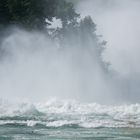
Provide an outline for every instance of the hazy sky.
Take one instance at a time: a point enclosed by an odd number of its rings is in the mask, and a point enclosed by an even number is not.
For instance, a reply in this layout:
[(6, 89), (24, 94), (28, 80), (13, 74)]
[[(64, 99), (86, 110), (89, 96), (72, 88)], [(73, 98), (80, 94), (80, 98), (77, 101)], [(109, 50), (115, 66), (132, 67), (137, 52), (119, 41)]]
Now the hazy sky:
[(83, 14), (81, 15), (83, 16), (87, 15), (91, 15), (94, 21), (97, 25), (97, 31), (98, 33), (103, 35), (103, 40), (104, 38), (107, 42), (108, 40), (107, 48), (104, 54), (104, 58), (108, 61), (110, 61), (112, 65), (112, 68), (119, 72), (120, 74), (125, 75), (131, 75), (140, 74), (140, 66), (139, 62), (140, 58), (139, 52), (140, 54), (140, 38), (139, 40), (140, 32), (140, 1), (138, 0), (82, 0), (77, 7), (78, 11)]

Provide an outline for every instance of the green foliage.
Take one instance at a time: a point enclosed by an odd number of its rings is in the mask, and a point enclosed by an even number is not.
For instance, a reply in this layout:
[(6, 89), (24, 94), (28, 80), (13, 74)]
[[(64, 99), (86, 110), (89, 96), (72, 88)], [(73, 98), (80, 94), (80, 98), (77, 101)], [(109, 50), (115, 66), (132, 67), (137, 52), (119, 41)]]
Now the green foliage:
[[(65, 39), (66, 44), (68, 42), (70, 42), (71, 46), (73, 46), (72, 43), (74, 44), (78, 44), (78, 46), (87, 46), (87, 44), (89, 41), (90, 40), (94, 40), (92, 41), (97, 42), (98, 40), (98, 38), (95, 31), (96, 31), (96, 25), (92, 20), (90, 16), (88, 16), (86, 17), (79, 22), (74, 22), (68, 23), (66, 27), (64, 28), (60, 28), (56, 31), (57, 33), (57, 37), (61, 39), (63, 43)], [(87, 43), (86, 44), (86, 45), (83, 44)]]
[(6, 0), (2, 0), (0, 3), (0, 23), (5, 24), (7, 24), (9, 21), (10, 17), (9, 12), (7, 6), (7, 1)]
[(56, 17), (62, 20), (63, 27), (65, 27), (68, 23), (69, 22), (76, 22), (77, 19), (80, 15), (76, 13), (73, 5), (71, 2), (67, 2), (64, 0), (58, 0), (58, 5), (60, 5), (56, 7), (55, 13)]
[(41, 29), (45, 27), (48, 23), (47, 24), (46, 19), (50, 21), (51, 21), (53, 17), (55, 17), (61, 19), (65, 25), (68, 21), (72, 21), (79, 16), (75, 11), (72, 3), (68, 2), (67, 2), (64, 0), (1, 0), (0, 5), (0, 24), (7, 25), (16, 25), (25, 27), (33, 29)]
[(76, 3), (80, 2), (84, 0), (66, 0), (69, 2), (73, 2), (71, 3), (78, 4)]
[[(60, 42), (60, 46), (63, 47), (63, 46), (68, 47), (81, 47), (81, 50), (85, 51), (86, 50), (90, 50), (90, 53), (98, 58), (97, 60), (102, 60), (100, 59), (103, 49), (104, 51), (104, 45), (107, 43), (99, 41), (99, 36), (97, 36), (96, 31), (96, 25), (92, 20), (90, 16), (85, 17), (85, 18), (80, 21), (77, 19), (81, 16), (75, 12), (74, 6), (72, 2), (72, 0), (1, 0), (0, 5), (0, 26), (4, 26), (15, 25), (23, 27), (27, 29), (36, 29), (48, 31), (49, 34), (51, 30), (51, 32), (50, 37), (56, 39)], [(46, 28), (51, 22), (54, 17), (61, 20), (62, 22), (62, 28), (53, 29), (49, 30), (49, 28)], [(101, 65), (105, 64), (101, 62)], [(1, 33), (2, 35), (2, 31), (1, 29)]]
[(58, 38), (58, 39), (60, 42), (60, 46), (62, 47), (66, 47), (70, 48), (74, 47), (79, 48), (80, 46), (80, 50), (84, 51), (88, 51), (89, 55), (94, 56), (93, 59), (94, 59), (98, 60), (101, 67), (107, 71), (106, 65), (107, 64), (103, 62), (101, 57), (102, 53), (104, 50), (106, 43), (105, 41), (100, 41), (100, 35), (99, 37), (96, 33), (96, 25), (93, 21), (90, 16), (88, 16), (83, 19), (82, 19), (78, 22), (70, 23), (69, 22), (65, 28), (59, 28), (55, 33), (56, 37), (54, 38)]

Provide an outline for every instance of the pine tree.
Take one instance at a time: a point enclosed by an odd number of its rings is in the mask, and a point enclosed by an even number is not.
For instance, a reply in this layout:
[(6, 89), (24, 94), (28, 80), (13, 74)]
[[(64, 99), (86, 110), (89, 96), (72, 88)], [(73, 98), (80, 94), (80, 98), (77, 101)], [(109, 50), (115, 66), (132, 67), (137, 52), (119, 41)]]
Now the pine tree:
[(74, 21), (79, 15), (75, 12), (73, 4), (64, 0), (1, 0), (0, 5), (0, 24), (3, 25), (15, 25), (22, 26), (27, 28), (36, 29), (41, 29), (45, 27), (49, 24), (47, 21), (52, 21), (52, 20), (55, 16), (57, 19), (61, 19), (63, 23), (63, 25), (65, 25), (69, 22), (67, 21)]

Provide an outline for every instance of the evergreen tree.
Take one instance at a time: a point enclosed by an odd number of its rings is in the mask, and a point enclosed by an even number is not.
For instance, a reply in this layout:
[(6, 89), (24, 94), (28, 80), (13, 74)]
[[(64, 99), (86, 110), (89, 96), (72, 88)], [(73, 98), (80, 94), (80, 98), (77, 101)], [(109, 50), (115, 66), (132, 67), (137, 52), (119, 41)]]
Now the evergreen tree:
[(27, 28), (36, 29), (41, 29), (45, 27), (49, 24), (46, 20), (47, 19), (48, 21), (52, 21), (52, 18), (55, 17), (62, 20), (65, 25), (68, 21), (73, 21), (78, 15), (75, 11), (72, 3), (68, 2), (67, 2), (64, 0), (1, 0), (0, 5), (0, 24), (3, 25), (15, 25), (22, 26)]
[(50, 24), (53, 18), (60, 19), (62, 22), (62, 28), (54, 29), (50, 36), (55, 38), (59, 40), (60, 44), (61, 47), (65, 46), (66, 47), (75, 47), (75, 44), (77, 44), (76, 47), (81, 47), (82, 49), (83, 50), (90, 49), (92, 54), (93, 55), (101, 60), (100, 58), (104, 47), (103, 46), (107, 43), (105, 42), (100, 42), (99, 40), (99, 36), (97, 36), (96, 31), (96, 25), (92, 20), (90, 16), (88, 16), (83, 19), (82, 18), (80, 22), (78, 22), (78, 18), (81, 16), (75, 12), (74, 6), (70, 1), (66, 0), (1, 0), (0, 5), (0, 25), (15, 25), (23, 27), (27, 29), (35, 29), (40, 30), (45, 29), (45, 31), (49, 30), (49, 29), (45, 27)]
[(62, 24), (64, 28), (68, 23), (70, 23), (76, 22), (77, 19), (80, 15), (76, 13), (73, 5), (71, 2), (68, 2), (64, 0), (59, 0), (57, 1), (59, 6), (58, 5), (55, 11), (56, 18), (57, 18), (62, 20)]
[(54, 38), (58, 38), (59, 42), (60, 40), (60, 45), (62, 48), (65, 47), (71, 47), (69, 48), (76, 47), (76, 48), (80, 47), (80, 50), (84, 52), (84, 51), (88, 51), (90, 53), (89, 55), (93, 56), (93, 59), (96, 59), (102, 68), (107, 71), (107, 66), (108, 64), (103, 62), (101, 56), (102, 58), (102, 52), (104, 51), (106, 43), (106, 41), (99, 41), (101, 40), (99, 35), (96, 34), (96, 24), (95, 24), (90, 16), (88, 16), (83, 19), (81, 19), (79, 23), (78, 21), (76, 22), (68, 23), (66, 27), (64, 28), (58, 28), (55, 33), (56, 37)]
[(0, 5), (0, 24), (8, 24), (10, 19), (9, 11), (7, 5), (7, 0), (1, 0)]

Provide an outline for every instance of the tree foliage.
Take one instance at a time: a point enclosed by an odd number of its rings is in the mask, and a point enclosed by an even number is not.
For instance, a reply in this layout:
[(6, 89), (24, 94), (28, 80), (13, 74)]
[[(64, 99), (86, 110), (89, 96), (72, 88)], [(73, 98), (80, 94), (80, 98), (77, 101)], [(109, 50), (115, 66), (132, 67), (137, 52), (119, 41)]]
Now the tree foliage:
[(64, 0), (59, 0), (61, 1), (58, 0), (58, 3), (59, 7), (58, 5), (55, 11), (55, 13), (56, 17), (62, 20), (62, 23), (64, 27), (69, 23), (67, 22), (76, 22), (77, 18), (78, 16), (79, 18), (79, 14), (76, 13), (73, 5), (71, 2), (68, 2)]
[(83, 54), (86, 50), (89, 54), (90, 55), (94, 57), (92, 58), (98, 60), (98, 64), (105, 70), (107, 70), (107, 63), (105, 63), (103, 62), (101, 56), (102, 58), (102, 52), (104, 51), (106, 43), (106, 41), (101, 41), (100, 37), (96, 32), (96, 24), (95, 24), (90, 16), (86, 16), (86, 17), (82, 19), (78, 22), (79, 21), (72, 23), (68, 23), (66, 27), (64, 28), (58, 28), (55, 33), (56, 33), (56, 39), (57, 37), (60, 42), (60, 46), (63, 47), (71, 48), (74, 47), (79, 48), (80, 46), (80, 50), (83, 51)]
[(64, 24), (65, 25), (68, 21), (72, 21), (79, 16), (75, 11), (72, 3), (68, 2), (67, 2), (64, 0), (1, 0), (0, 5), (0, 24), (3, 25), (15, 25), (27, 27), (35, 29), (39, 29), (43, 28), (48, 24), (47, 21), (52, 21), (52, 18), (55, 17), (62, 20)]
[[(62, 23), (62, 27), (61, 28), (53, 29), (50, 36), (52, 38), (58, 39), (61, 47), (65, 46), (71, 47), (75, 46), (80, 47), (84, 50), (88, 47), (91, 51), (92, 54), (99, 58), (101, 56), (104, 46), (107, 43), (99, 41), (99, 38), (96, 33), (96, 25), (92, 20), (90, 16), (85, 17), (85, 18), (80, 20), (80, 22), (78, 19), (80, 15), (76, 13), (73, 3), (71, 1), (73, 0), (1, 0), (0, 5), (0, 25), (8, 26), (11, 25), (15, 25), (23, 27), (27, 29), (37, 29), (41, 30), (50, 31), (49, 28), (46, 28), (51, 22), (53, 18), (60, 19)], [(100, 60), (102, 59), (97, 59)]]

